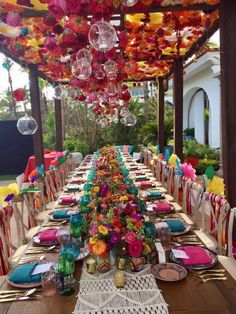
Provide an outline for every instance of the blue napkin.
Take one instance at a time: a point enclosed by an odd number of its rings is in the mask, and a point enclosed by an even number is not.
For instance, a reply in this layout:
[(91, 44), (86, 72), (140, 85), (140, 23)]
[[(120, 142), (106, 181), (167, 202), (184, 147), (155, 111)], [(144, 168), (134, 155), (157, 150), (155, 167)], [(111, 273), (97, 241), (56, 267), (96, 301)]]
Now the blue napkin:
[(144, 175), (139, 175), (138, 177), (137, 175), (135, 181), (140, 181), (147, 180), (151, 180), (149, 178)]
[(185, 230), (186, 228), (182, 221), (180, 220), (165, 220), (165, 221), (169, 226), (171, 230), (171, 232), (180, 232)]
[(40, 282), (41, 280), (41, 274), (31, 275), (31, 274), (36, 266), (39, 264), (35, 262), (33, 263), (26, 264), (16, 267), (15, 269), (9, 277), (9, 280), (15, 283), (23, 283)]
[(162, 193), (158, 190), (154, 190), (156, 191), (151, 191), (148, 193), (148, 197), (161, 197), (162, 195)]
[(67, 210), (55, 210), (53, 213), (53, 218), (56, 219), (60, 219), (67, 218), (70, 216), (67, 214)]
[(78, 185), (74, 185), (74, 187), (72, 184), (71, 186), (67, 186), (67, 190), (70, 191), (75, 191), (79, 190), (79, 186)]

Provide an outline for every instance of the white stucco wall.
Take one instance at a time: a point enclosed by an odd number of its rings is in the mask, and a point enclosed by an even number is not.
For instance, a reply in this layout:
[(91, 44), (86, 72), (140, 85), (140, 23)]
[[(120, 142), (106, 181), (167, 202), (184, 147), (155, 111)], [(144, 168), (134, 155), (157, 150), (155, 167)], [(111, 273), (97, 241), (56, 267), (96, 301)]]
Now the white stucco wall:
[[(190, 114), (190, 125), (188, 125), (188, 118), (189, 104), (194, 93), (200, 88), (204, 89), (209, 99), (209, 144), (213, 147), (220, 147), (220, 82), (218, 78), (217, 79), (216, 66), (218, 70), (219, 58), (219, 52), (210, 52), (199, 58), (196, 62), (185, 68), (186, 74), (184, 77), (184, 89), (183, 93), (184, 97), (183, 125), (183, 129), (194, 127), (195, 129), (195, 137), (200, 143), (204, 143), (204, 103), (203, 98), (200, 94), (194, 97)], [(172, 86), (172, 81), (170, 81), (170, 89)]]

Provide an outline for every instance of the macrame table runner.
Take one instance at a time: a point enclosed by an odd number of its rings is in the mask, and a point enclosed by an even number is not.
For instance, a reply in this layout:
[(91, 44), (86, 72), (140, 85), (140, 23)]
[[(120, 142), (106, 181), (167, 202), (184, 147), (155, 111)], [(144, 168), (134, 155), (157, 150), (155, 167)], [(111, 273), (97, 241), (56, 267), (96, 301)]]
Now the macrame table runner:
[(89, 274), (84, 270), (83, 270), (80, 283), (80, 289), (77, 302), (75, 306), (74, 314), (168, 314), (168, 307), (160, 291), (157, 286), (154, 276), (150, 272), (150, 265), (146, 265), (142, 271), (138, 273), (126, 273), (125, 287), (121, 289), (116, 288), (114, 282), (114, 274), (116, 270), (115, 268), (108, 272), (103, 274), (99, 274), (99, 276)]

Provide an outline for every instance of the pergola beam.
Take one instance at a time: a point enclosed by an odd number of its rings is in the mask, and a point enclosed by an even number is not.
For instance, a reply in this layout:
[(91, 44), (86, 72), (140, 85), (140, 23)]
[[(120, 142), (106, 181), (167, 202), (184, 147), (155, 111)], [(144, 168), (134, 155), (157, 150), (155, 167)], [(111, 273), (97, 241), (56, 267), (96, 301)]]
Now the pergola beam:
[[(203, 4), (194, 4), (186, 6), (177, 5), (163, 6), (164, 7), (154, 4), (145, 8), (144, 12), (140, 12), (140, 8), (130, 7), (126, 7), (123, 13), (120, 8), (116, 10), (114, 14), (128, 14), (142, 13), (163, 12), (172, 12), (187, 11), (200, 10), (202, 11), (209, 10), (213, 11), (219, 8), (219, 4), (215, 5), (209, 5), (205, 3), (201, 3)], [(21, 16), (24, 18), (31, 18), (44, 17), (48, 14), (48, 10), (39, 10), (37, 11), (33, 9), (29, 8), (25, 8), (23, 12), (21, 12)], [(5, 17), (6, 13), (2, 13), (0, 17)]]
[(30, 91), (31, 107), (32, 113), (32, 117), (36, 120), (38, 127), (37, 131), (36, 132), (33, 136), (34, 151), (35, 159), (36, 166), (41, 166), (39, 165), (44, 164), (43, 143), (42, 119), (41, 115), (40, 94), (38, 78), (38, 73), (36, 67), (32, 65), (29, 68)]
[(158, 107), (157, 114), (158, 130), (157, 135), (158, 139), (159, 149), (161, 153), (164, 153), (165, 139), (165, 131), (164, 120), (165, 112), (164, 93), (164, 88), (163, 79), (164, 78), (160, 77), (158, 79), (158, 86), (157, 105), (157, 109)]
[(62, 100), (54, 98), (55, 112), (55, 117), (56, 135), (56, 151), (63, 151), (63, 142), (62, 125), (62, 108), (61, 101)]

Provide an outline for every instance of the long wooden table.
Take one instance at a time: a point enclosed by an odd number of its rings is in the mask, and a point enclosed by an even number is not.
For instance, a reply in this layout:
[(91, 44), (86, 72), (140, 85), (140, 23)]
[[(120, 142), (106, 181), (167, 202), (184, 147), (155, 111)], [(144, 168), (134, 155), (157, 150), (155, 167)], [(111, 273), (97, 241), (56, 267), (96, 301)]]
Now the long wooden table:
[[(199, 279), (193, 276), (193, 274), (189, 271), (187, 276), (184, 280), (177, 282), (164, 282), (157, 279), (157, 284), (161, 291), (169, 307), (169, 313), (176, 314), (236, 314), (236, 283), (229, 273), (225, 272), (227, 280), (223, 281), (212, 281), (205, 283), (201, 283)], [(65, 297), (58, 295), (47, 297), (42, 296), (42, 299), (31, 301), (24, 301), (4, 303), (0, 303), (0, 314), (71, 314), (74, 309), (79, 288), (78, 285), (75, 290), (75, 294), (71, 296)], [(0, 290), (15, 289), (6, 282), (6, 276), (0, 277)], [(79, 280), (81, 272), (82, 263), (81, 261), (76, 263), (76, 269), (74, 277)], [(58, 255), (59, 254), (47, 253), (47, 260), (56, 260)], [(213, 268), (218, 269), (223, 268), (223, 266), (219, 264)]]

